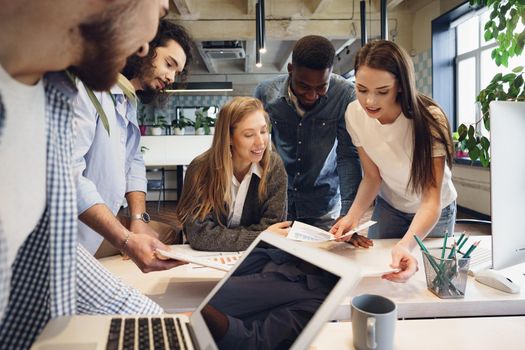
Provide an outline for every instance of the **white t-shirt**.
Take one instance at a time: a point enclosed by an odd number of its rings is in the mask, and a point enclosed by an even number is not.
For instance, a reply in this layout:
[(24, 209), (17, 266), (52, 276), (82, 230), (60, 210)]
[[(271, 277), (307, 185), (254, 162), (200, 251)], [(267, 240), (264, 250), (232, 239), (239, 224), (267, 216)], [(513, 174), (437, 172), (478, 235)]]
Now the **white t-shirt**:
[(13, 79), (0, 64), (0, 92), (6, 115), (5, 123), (0, 140), (0, 221), (7, 238), (7, 255), (8, 266), (11, 266), (21, 245), (27, 237), (34, 229), (43, 214), (46, 203), (46, 140), (45, 101), (44, 83), (41, 79), (34, 87), (23, 84)]
[(240, 183), (235, 176), (232, 176), (231, 194), (233, 201), (232, 205), (229, 211), (228, 223), (228, 227), (232, 228), (240, 225), (240, 223), (247, 194), (251, 180), (253, 174), (261, 178), (262, 174), (262, 170), (261, 166), (257, 163), (252, 163), (252, 164), (248, 172)]
[[(363, 149), (378, 168), (382, 179), (380, 190), (380, 196), (396, 209), (406, 213), (415, 213), (419, 208), (421, 201), (421, 196), (411, 191), (407, 188), (409, 182), (412, 163), (413, 147), (413, 124), (411, 120), (406, 118), (403, 113), (391, 124), (382, 124), (377, 120), (369, 117), (357, 100), (348, 105), (345, 115), (347, 129), (355, 146)], [(441, 208), (448, 206), (457, 198), (457, 193), (452, 182), (450, 168), (445, 164), (441, 195)], [(432, 149), (433, 157), (446, 156), (444, 145), (435, 142)], [(438, 108), (432, 107), (429, 110), (440, 123), (444, 126), (445, 120)]]

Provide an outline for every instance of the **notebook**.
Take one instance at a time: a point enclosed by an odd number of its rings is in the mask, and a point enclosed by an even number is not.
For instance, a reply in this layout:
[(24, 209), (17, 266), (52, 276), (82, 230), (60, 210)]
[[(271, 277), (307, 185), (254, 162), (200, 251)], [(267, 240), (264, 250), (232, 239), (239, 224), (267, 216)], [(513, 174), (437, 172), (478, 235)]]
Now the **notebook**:
[(251, 349), (306, 349), (343, 299), (360, 279), (359, 269), (353, 262), (332, 253), (301, 244), (268, 232), (263, 232), (250, 246), (236, 264), (211, 291), (190, 317), (181, 314), (154, 316), (75, 316), (58, 318), (50, 321), (33, 345), (32, 349), (46, 350), (55, 349)]

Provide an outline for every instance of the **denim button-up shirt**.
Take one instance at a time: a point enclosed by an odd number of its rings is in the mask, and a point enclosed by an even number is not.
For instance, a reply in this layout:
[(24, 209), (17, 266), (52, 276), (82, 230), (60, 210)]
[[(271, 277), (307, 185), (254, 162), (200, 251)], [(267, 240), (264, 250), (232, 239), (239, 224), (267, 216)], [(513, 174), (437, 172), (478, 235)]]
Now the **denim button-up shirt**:
[(320, 99), (313, 109), (306, 111), (304, 116), (300, 117), (288, 95), (289, 80), (287, 74), (261, 83), (256, 87), (255, 96), (262, 101), (270, 117), (272, 125), (272, 140), (285, 165), (288, 176), (288, 192), (289, 208), (295, 208), (294, 218), (319, 218), (341, 205), (341, 214), (346, 214), (355, 197), (361, 178), (361, 169), (357, 151), (346, 129), (344, 114), (348, 105), (355, 97), (353, 85), (340, 76), (332, 74), (327, 94)]

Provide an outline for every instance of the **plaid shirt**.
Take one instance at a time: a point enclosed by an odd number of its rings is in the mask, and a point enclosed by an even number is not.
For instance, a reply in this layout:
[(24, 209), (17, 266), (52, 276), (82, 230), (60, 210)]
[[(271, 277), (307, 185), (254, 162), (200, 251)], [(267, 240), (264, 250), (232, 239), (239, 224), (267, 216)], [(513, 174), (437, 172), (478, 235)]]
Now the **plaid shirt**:
[[(76, 88), (63, 73), (52, 73), (45, 76), (47, 152), (46, 209), (39, 223), (20, 248), (11, 269), (7, 266), (6, 255), (7, 248), (5, 236), (10, 233), (3, 232), (0, 221), (0, 318), (0, 344), (7, 349), (28, 349), (50, 318), (78, 313), (83, 314), (148, 314), (161, 313), (162, 309), (152, 301), (142, 295), (136, 290), (125, 285), (109, 273), (87, 252), (76, 241), (77, 229), (76, 192), (73, 179), (71, 163), (73, 139), (72, 121), (73, 117), (71, 103), (76, 94)], [(0, 102), (0, 147), (4, 112)]]

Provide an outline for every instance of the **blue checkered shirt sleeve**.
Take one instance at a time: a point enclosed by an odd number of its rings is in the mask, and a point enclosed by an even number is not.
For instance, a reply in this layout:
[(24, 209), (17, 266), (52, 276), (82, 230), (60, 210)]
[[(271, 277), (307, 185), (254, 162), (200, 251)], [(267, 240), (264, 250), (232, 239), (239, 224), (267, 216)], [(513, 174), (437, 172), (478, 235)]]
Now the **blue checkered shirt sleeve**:
[(77, 245), (77, 310), (79, 314), (160, 314), (164, 312), (161, 307), (135, 289), (126, 285), (108, 271), (89, 253), (81, 245)]

